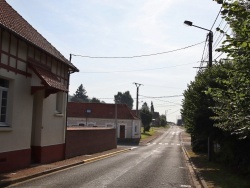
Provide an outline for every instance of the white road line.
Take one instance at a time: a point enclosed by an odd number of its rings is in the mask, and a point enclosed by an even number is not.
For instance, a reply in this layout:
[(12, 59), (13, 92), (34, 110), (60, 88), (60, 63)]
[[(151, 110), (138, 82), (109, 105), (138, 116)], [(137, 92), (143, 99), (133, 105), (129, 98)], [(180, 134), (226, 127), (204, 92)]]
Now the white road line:
[(181, 187), (191, 187), (191, 185), (181, 185)]

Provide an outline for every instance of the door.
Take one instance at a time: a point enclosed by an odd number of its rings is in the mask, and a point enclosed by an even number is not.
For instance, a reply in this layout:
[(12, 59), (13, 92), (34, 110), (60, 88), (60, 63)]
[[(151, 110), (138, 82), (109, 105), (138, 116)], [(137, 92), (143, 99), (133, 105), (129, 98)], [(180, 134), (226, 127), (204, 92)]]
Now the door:
[(125, 137), (125, 125), (120, 125), (120, 139), (124, 139)]

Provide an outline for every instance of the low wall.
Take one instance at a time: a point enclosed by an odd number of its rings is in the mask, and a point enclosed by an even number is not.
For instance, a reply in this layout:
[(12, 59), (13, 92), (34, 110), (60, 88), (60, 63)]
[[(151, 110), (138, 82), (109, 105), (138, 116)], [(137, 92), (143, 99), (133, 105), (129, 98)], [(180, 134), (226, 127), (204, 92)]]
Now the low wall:
[(23, 150), (12, 151), (8, 152), (0, 153), (0, 173), (5, 172), (14, 171), (14, 170), (28, 167), (30, 165), (31, 157), (31, 150), (29, 149), (25, 149)]
[(117, 148), (116, 134), (115, 129), (103, 128), (72, 128), (72, 127), (67, 129), (66, 136), (66, 147), (65, 158), (69, 158), (81, 155), (87, 155), (104, 151), (112, 149)]

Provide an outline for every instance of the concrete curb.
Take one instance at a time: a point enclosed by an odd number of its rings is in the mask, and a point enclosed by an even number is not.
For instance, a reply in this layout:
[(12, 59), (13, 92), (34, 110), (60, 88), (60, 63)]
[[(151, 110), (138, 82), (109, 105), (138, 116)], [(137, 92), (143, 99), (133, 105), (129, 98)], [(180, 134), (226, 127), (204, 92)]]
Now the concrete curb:
[(117, 155), (118, 154), (130, 151), (132, 149), (130, 148), (126, 149), (125, 149), (118, 151), (114, 152), (103, 155), (101, 155), (97, 157), (95, 157), (78, 162), (71, 164), (62, 166), (47, 170), (34, 174), (23, 177), (18, 178), (9, 180), (2, 180), (0, 183), (0, 188), (12, 185), (13, 184), (19, 183), (27, 180), (39, 177), (45, 175), (62, 170), (70, 168), (76, 166), (89, 163), (106, 158)]
[(184, 156), (186, 160), (187, 165), (191, 176), (191, 178), (195, 187), (198, 188), (208, 188), (208, 187), (205, 181), (198, 171), (197, 170), (191, 161), (190, 158), (188, 154), (188, 152), (183, 144), (182, 143), (182, 148)]

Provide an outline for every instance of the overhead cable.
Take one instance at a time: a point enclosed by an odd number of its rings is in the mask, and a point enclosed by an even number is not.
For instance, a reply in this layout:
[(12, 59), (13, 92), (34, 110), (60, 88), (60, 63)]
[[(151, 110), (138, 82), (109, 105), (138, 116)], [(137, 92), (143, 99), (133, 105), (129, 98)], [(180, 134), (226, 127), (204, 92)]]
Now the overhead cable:
[(158, 70), (169, 68), (177, 67), (182, 66), (193, 64), (198, 62), (192, 62), (194, 63), (189, 63), (177, 65), (173, 66), (163, 67), (148, 69), (144, 69), (132, 70), (126, 70), (110, 71), (100, 72), (102, 71), (98, 72), (85, 72), (81, 71), (78, 73), (86, 73), (84, 74), (89, 73), (114, 73), (129, 72), (136, 72), (141, 71), (139, 72), (143, 71)]
[(146, 57), (160, 55), (174, 52), (182, 50), (196, 46), (201, 44), (205, 42), (203, 41), (189, 46), (188, 46), (177, 49), (172, 50), (163, 52), (148, 54), (141, 55), (129, 56), (119, 56), (121, 57), (117, 56), (112, 57), (106, 56), (107, 57), (103, 56), (104, 57), (100, 56), (94, 56), (82, 55), (70, 54), (73, 56), (77, 56), (85, 58), (101, 58), (105, 59), (103, 58), (112, 59), (122, 59), (127, 58), (125, 59), (131, 58), (135, 58)]

